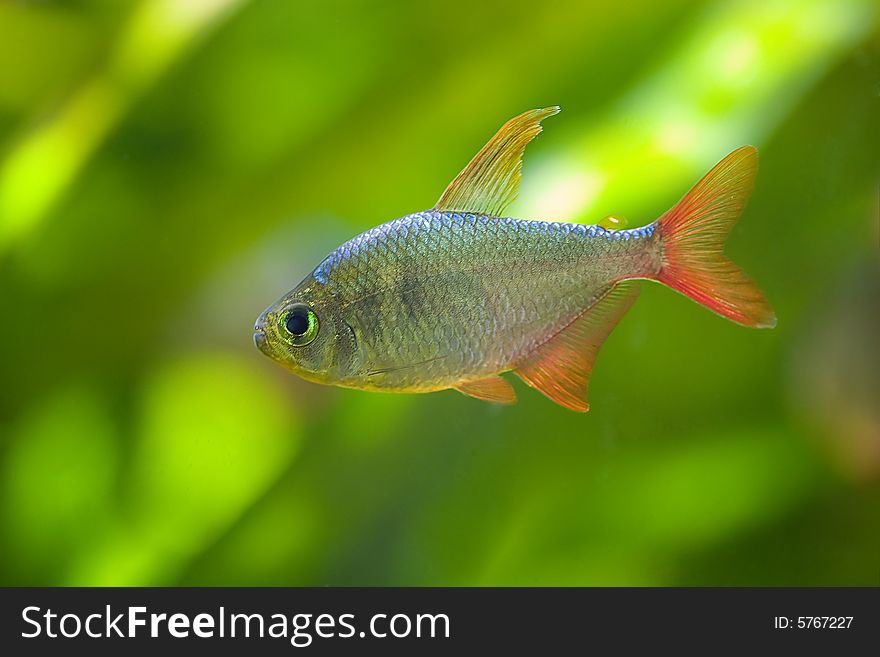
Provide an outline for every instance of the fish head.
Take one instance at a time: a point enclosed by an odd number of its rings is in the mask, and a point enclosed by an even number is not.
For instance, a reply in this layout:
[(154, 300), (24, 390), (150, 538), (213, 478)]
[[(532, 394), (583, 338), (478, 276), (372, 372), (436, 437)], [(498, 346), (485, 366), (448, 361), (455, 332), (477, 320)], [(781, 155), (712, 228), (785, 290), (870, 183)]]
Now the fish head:
[(342, 384), (363, 369), (360, 365), (356, 339), (350, 324), (345, 319), (342, 307), (326, 287), (310, 276), (298, 286), (267, 308), (257, 319), (254, 328), (254, 343), (266, 355), (301, 377), (313, 382), (328, 384)]

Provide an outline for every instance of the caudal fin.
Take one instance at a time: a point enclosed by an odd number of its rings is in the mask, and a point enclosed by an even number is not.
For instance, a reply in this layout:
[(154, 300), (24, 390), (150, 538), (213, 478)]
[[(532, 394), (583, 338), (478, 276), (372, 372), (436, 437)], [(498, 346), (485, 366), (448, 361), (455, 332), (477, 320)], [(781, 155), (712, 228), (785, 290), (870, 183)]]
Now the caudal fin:
[(757, 150), (751, 146), (743, 146), (730, 153), (696, 184), (676, 205), (656, 221), (657, 233), (661, 246), (661, 268), (655, 279), (684, 294), (718, 314), (742, 325), (759, 328), (770, 328), (776, 325), (775, 314), (762, 293), (743, 271), (723, 255), (724, 241), (743, 209), (752, 189), (757, 167)]

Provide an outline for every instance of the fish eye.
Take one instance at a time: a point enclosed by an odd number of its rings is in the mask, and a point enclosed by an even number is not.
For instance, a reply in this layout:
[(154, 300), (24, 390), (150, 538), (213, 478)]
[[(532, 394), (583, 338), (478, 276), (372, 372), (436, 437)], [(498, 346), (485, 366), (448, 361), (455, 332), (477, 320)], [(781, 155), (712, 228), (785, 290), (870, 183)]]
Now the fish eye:
[(308, 314), (301, 312), (295, 311), (288, 314), (285, 324), (286, 329), (291, 335), (298, 336), (305, 334), (308, 328)]
[(314, 340), (317, 335), (319, 328), (317, 315), (304, 304), (297, 304), (279, 317), (279, 322), (282, 333), (292, 345), (303, 346)]

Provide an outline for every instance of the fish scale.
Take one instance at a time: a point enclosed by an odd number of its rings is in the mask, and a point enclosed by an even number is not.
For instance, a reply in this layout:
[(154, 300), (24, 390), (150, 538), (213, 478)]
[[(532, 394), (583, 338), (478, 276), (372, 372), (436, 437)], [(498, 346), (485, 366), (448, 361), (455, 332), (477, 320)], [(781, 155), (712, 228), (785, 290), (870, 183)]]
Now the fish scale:
[[(465, 377), (476, 378), (508, 368), (519, 356), (568, 324), (595, 298), (616, 281), (656, 269), (650, 230), (606, 231), (600, 227), (446, 212), (429, 211), (411, 214), (372, 229), (336, 249), (316, 269), (313, 276), (363, 326), (374, 326), (366, 340), (375, 369), (396, 370), (373, 376), (372, 386), (421, 390), (442, 388)], [(414, 288), (425, 291), (419, 299), (408, 299), (405, 292)], [(428, 360), (418, 371), (405, 365)]]

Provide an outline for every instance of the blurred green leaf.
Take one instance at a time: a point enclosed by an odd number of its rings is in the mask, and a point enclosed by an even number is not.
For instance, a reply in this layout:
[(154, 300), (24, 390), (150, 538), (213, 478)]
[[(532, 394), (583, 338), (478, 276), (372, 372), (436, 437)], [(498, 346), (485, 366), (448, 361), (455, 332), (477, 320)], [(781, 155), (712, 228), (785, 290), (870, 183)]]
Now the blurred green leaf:
[(226, 356), (193, 358), (170, 365), (148, 381), (143, 402), (143, 421), (139, 439), (131, 454), (131, 468), (126, 480), (127, 505), (107, 538), (107, 545), (88, 557), (82, 570), (74, 573), (74, 581), (103, 581), (112, 585), (131, 580), (150, 585), (164, 582), (219, 536), (269, 488), (295, 455), (299, 439), (291, 404), (258, 375), (252, 366)]
[(2, 508), (5, 566), (23, 582), (49, 584), (56, 582), (64, 567), (83, 544), (89, 544), (93, 531), (101, 529), (115, 510), (114, 494), (119, 457), (116, 442), (116, 428), (110, 417), (105, 399), (92, 389), (82, 387), (50, 395), (27, 413), (13, 433), (10, 448), (3, 464)]

